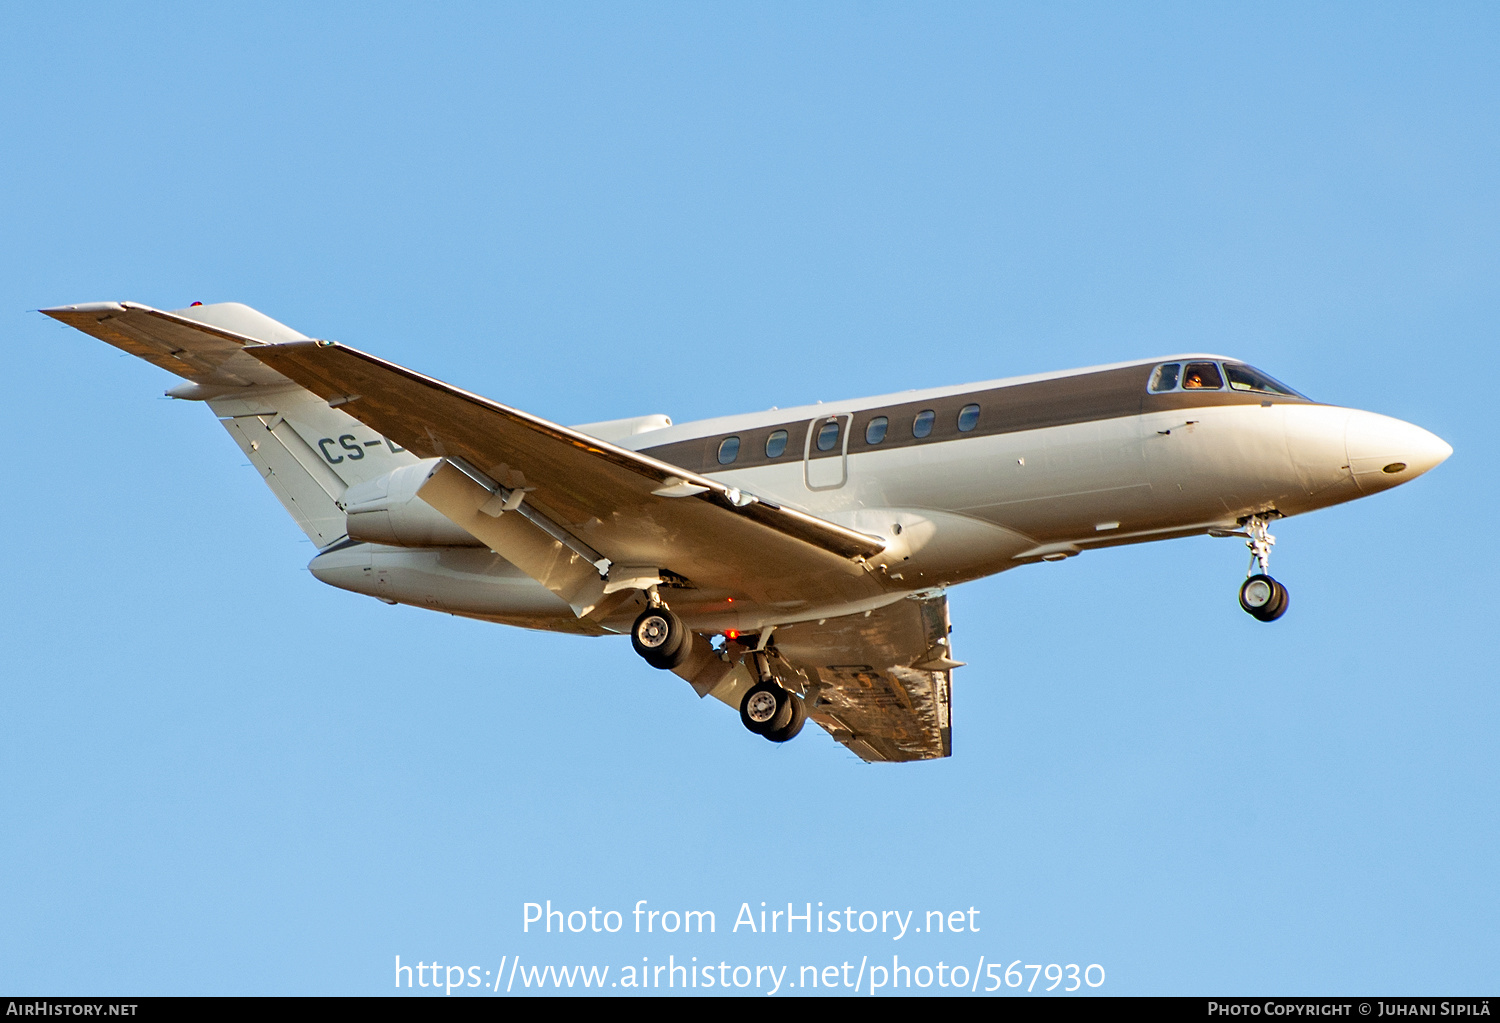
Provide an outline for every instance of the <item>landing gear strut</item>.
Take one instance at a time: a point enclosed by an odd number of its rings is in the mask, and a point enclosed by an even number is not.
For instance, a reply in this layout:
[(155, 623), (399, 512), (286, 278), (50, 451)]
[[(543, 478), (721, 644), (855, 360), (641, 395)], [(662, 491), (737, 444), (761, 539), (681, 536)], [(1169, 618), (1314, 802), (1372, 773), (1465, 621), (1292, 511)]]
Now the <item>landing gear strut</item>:
[(1280, 618), (1289, 607), (1289, 595), (1286, 587), (1268, 574), (1269, 555), (1276, 539), (1268, 531), (1266, 518), (1253, 516), (1246, 521), (1244, 529), (1249, 537), (1246, 545), (1251, 551), (1250, 574), (1239, 590), (1239, 602), (1242, 609), (1260, 621), (1269, 622)]

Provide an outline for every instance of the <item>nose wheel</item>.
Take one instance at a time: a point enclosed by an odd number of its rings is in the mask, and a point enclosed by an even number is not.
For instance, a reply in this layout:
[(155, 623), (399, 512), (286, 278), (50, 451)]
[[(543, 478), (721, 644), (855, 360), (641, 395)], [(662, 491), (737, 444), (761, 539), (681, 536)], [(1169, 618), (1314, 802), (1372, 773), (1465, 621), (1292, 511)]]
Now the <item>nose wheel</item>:
[(1270, 576), (1262, 574), (1256, 574), (1249, 577), (1241, 587), (1239, 593), (1239, 602), (1244, 611), (1261, 621), (1268, 622), (1276, 620), (1284, 614), (1287, 609), (1289, 601), (1288, 591), (1284, 585)]
[(1251, 551), (1251, 573), (1239, 589), (1239, 603), (1243, 610), (1260, 621), (1269, 622), (1280, 618), (1289, 607), (1289, 595), (1285, 586), (1268, 574), (1269, 555), (1276, 539), (1268, 531), (1266, 519), (1255, 515), (1245, 522), (1245, 533), (1249, 538), (1246, 545)]

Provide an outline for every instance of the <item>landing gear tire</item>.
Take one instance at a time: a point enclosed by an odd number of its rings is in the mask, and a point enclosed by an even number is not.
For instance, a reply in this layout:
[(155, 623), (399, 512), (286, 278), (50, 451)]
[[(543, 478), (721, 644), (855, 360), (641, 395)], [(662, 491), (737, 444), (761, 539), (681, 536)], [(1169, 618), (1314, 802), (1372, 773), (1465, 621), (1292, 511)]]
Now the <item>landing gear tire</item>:
[(792, 710), (791, 720), (784, 727), (764, 733), (764, 737), (770, 741), (780, 743), (789, 741), (800, 733), (807, 717), (804, 703), (802, 699), (794, 694), (788, 694), (788, 702)]
[(1239, 601), (1242, 609), (1260, 621), (1269, 622), (1280, 618), (1286, 611), (1289, 605), (1289, 595), (1285, 586), (1268, 575), (1257, 574), (1249, 577), (1241, 587), (1239, 593)]
[(652, 666), (659, 669), (669, 669), (677, 667), (685, 661), (691, 648), (691, 635), (680, 618), (665, 607), (647, 608), (636, 620), (632, 628), (632, 644), (636, 652)]
[(751, 732), (768, 737), (772, 734), (784, 730), (793, 724), (795, 713), (792, 694), (773, 682), (760, 682), (747, 691), (741, 702), (740, 710), (742, 723)]

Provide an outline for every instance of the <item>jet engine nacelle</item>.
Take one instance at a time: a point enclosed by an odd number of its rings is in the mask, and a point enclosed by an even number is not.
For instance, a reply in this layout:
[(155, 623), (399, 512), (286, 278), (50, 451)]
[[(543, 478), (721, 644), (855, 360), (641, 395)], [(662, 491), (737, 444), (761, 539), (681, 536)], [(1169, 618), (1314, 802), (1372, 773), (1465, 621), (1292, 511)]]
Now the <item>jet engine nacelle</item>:
[(415, 464), (404, 466), (371, 480), (348, 487), (342, 502), (346, 516), (347, 533), (351, 540), (403, 547), (483, 546), (482, 542), (454, 523), (416, 495), (437, 463), (438, 459), (426, 459)]

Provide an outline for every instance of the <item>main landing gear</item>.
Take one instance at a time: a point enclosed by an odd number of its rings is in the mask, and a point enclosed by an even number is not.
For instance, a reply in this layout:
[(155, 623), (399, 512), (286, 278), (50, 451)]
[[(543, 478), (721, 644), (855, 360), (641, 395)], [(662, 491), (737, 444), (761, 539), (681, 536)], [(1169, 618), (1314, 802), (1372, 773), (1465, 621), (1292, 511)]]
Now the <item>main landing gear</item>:
[(671, 669), (679, 666), (686, 660), (691, 648), (692, 636), (680, 618), (663, 605), (649, 607), (636, 620), (632, 628), (632, 644), (636, 652), (652, 666), (661, 669)]
[(1239, 602), (1243, 610), (1260, 621), (1269, 622), (1280, 618), (1289, 607), (1289, 595), (1285, 586), (1267, 574), (1270, 552), (1276, 539), (1268, 532), (1266, 519), (1253, 515), (1245, 524), (1247, 547), (1252, 551), (1250, 574), (1239, 590)]
[(748, 730), (773, 742), (787, 742), (801, 731), (806, 719), (806, 710), (802, 699), (779, 684), (770, 671), (767, 655), (761, 650), (751, 654), (760, 680), (746, 692), (741, 702), (740, 713), (742, 722)]
[[(759, 681), (745, 693), (740, 705), (741, 720), (748, 730), (773, 742), (787, 742), (801, 732), (806, 720), (806, 710), (802, 699), (780, 684), (771, 670), (769, 655), (761, 648), (745, 654), (747, 666), (752, 668)], [(693, 636), (679, 616), (653, 598), (653, 604), (637, 617), (631, 630), (632, 644), (636, 652), (651, 666), (661, 669), (674, 669), (685, 663), (692, 648)]]

